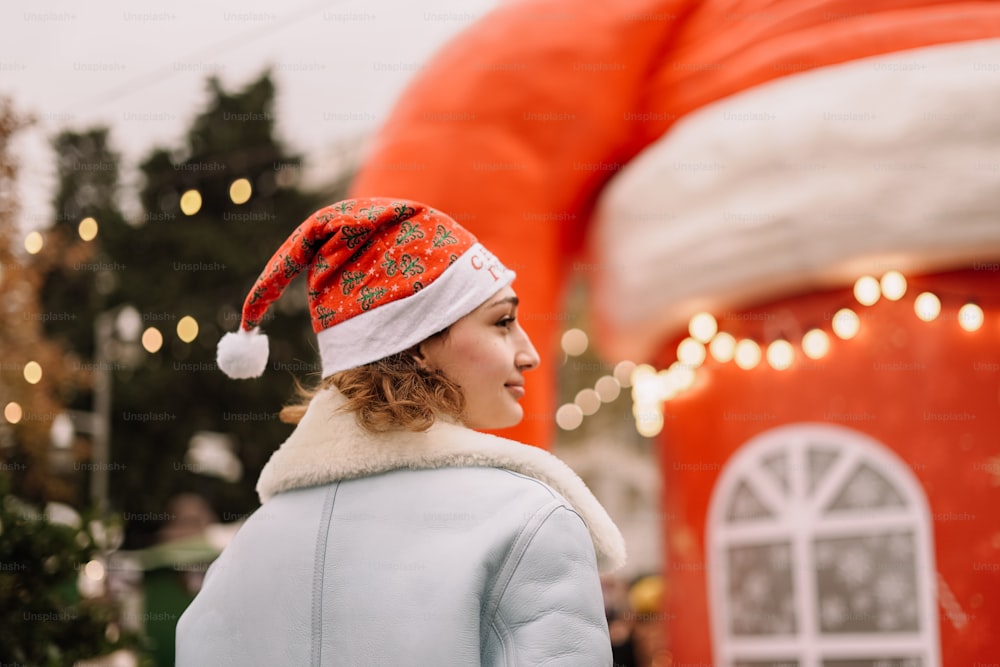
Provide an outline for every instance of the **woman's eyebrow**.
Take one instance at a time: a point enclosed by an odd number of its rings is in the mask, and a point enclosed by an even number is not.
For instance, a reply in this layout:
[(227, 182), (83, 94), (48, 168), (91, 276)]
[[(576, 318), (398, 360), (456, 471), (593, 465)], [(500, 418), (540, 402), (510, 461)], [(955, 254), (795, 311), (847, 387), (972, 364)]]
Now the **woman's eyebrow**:
[(501, 305), (509, 304), (516, 308), (519, 304), (519, 298), (516, 296), (510, 296), (499, 299), (487, 306), (491, 308)]

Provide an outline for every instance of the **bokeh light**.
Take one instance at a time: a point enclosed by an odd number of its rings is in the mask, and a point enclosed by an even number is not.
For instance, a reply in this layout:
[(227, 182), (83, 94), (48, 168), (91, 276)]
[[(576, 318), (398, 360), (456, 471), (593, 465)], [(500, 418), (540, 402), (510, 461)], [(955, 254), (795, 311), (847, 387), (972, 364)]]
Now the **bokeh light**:
[(732, 360), (736, 346), (736, 340), (730, 333), (722, 332), (716, 335), (711, 341), (709, 345), (709, 350), (713, 358), (720, 363), (724, 363)]
[(199, 331), (198, 322), (191, 316), (185, 316), (179, 320), (176, 328), (178, 337), (185, 343), (190, 343), (196, 339)]
[(828, 336), (823, 330), (817, 329), (812, 329), (805, 334), (802, 341), (802, 345), (803, 353), (811, 359), (816, 360), (820, 359), (826, 355), (830, 348), (830, 341)]
[(881, 291), (885, 298), (891, 301), (897, 301), (905, 295), (907, 288), (907, 283), (903, 274), (898, 271), (893, 270), (884, 274), (880, 281)]
[(240, 205), (246, 203), (250, 198), (252, 194), (252, 187), (250, 181), (245, 178), (241, 178), (232, 182), (229, 189), (229, 194), (231, 201), (235, 204)]
[(941, 303), (939, 298), (931, 292), (923, 292), (916, 297), (914, 304), (915, 313), (918, 318), (926, 322), (930, 322), (937, 318), (941, 310)]
[(202, 203), (202, 198), (199, 192), (193, 188), (183, 193), (180, 199), (180, 206), (182, 213), (188, 216), (193, 216), (201, 209)]
[(848, 308), (843, 308), (836, 312), (833, 317), (831, 324), (834, 332), (838, 337), (845, 340), (853, 338), (858, 332), (860, 328), (860, 319), (854, 311)]
[(566, 330), (562, 336), (561, 341), (561, 345), (564, 352), (570, 356), (577, 356), (583, 354), (587, 349), (589, 342), (586, 332), (577, 328)]
[(86, 217), (78, 224), (78, 234), (83, 241), (89, 242), (96, 238), (98, 231), (98, 222), (92, 217)]
[(30, 254), (36, 254), (41, 251), (44, 244), (44, 240), (42, 234), (37, 231), (32, 231), (26, 235), (24, 242), (24, 249)]
[(870, 306), (876, 303), (879, 299), (881, 295), (881, 290), (879, 281), (873, 277), (868, 275), (860, 277), (855, 283), (853, 290), (854, 295), (858, 302), (866, 306)]
[(11, 402), (7, 403), (4, 409), (4, 416), (7, 422), (11, 424), (15, 424), (19, 423), (23, 416), (23, 411), (20, 405), (16, 402)]
[(142, 333), (141, 341), (143, 348), (150, 353), (156, 353), (161, 349), (163, 342), (163, 337), (161, 332), (155, 327), (149, 327)]
[(692, 317), (689, 323), (688, 329), (691, 337), (702, 343), (706, 343), (711, 340), (718, 330), (718, 325), (716, 319), (710, 313), (704, 312), (700, 312)]
[(42, 369), (39, 363), (35, 361), (30, 361), (24, 366), (23, 375), (26, 381), (31, 384), (36, 384), (42, 379)]
[(981, 328), (984, 322), (984, 315), (983, 311), (977, 304), (971, 303), (967, 303), (960, 308), (958, 315), (959, 324), (965, 331), (972, 332), (976, 331)]

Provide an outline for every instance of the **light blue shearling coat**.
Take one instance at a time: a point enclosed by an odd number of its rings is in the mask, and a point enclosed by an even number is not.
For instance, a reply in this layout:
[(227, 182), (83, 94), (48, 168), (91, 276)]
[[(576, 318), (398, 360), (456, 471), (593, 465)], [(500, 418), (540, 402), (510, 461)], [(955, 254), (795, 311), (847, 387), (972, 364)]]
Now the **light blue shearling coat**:
[(353, 414), (338, 410), (345, 398), (333, 389), (317, 394), (296, 430), (264, 467), (257, 487), (262, 503), (207, 573), (203, 588), (177, 624), (177, 667), (268, 665), (390, 667), (524, 666), (609, 667), (612, 661), (598, 569), (611, 570), (625, 563), (624, 543), (617, 528), (581, 480), (562, 462), (543, 450), (440, 421), (427, 431), (372, 435), (359, 428)]

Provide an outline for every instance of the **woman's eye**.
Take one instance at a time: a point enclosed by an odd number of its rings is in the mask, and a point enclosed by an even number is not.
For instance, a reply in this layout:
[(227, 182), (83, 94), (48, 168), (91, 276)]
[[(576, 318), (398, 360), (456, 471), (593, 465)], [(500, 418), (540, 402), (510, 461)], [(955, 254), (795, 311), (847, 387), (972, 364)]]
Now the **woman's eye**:
[(515, 322), (515, 318), (508, 316), (503, 318), (497, 322), (497, 326), (500, 326), (504, 328), (509, 328), (512, 323)]

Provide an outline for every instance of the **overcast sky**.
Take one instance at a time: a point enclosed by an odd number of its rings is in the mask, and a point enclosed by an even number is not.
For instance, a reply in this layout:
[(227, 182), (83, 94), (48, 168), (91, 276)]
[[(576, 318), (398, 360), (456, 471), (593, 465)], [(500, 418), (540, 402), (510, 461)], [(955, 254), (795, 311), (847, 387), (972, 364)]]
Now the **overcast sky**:
[(326, 0), (246, 0), (242, 2), (202, 0), (143, 0), (78, 2), (45, 0), (8, 0), (0, 5), (0, 94), (12, 97), (18, 110), (33, 113), (40, 121), (14, 145), (21, 158), (22, 227), (26, 230), (47, 224), (52, 217), (50, 202), (54, 185), (54, 160), (47, 141), (62, 128), (84, 129), (100, 123), (111, 127), (114, 146), (123, 154), (126, 185), (137, 186), (134, 165), (155, 145), (177, 146), (188, 124), (205, 100), (205, 77), (216, 73), (230, 90), (243, 86), (270, 65), (277, 81), (279, 133), (294, 151), (302, 153), (314, 175), (323, 173), (339, 142), (370, 133), (383, 121), (392, 102), (417, 68), (447, 39), (490, 10), (498, 0)]

